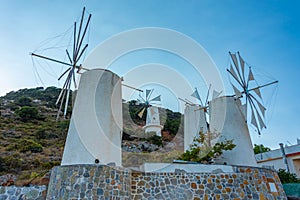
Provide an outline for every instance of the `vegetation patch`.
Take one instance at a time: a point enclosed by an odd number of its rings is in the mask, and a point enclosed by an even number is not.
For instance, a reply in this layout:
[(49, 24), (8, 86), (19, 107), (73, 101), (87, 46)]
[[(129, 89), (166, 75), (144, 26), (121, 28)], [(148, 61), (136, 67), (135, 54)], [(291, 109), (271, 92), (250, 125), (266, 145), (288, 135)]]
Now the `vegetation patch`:
[[(150, 143), (154, 144), (158, 146), (163, 146), (162, 139), (160, 136), (154, 135), (150, 137), (145, 140), (148, 141)], [(155, 132), (154, 134), (156, 134)]]
[(207, 164), (214, 163), (214, 160), (219, 157), (223, 154), (223, 151), (229, 151), (233, 149), (233, 148), (237, 145), (233, 144), (233, 140), (227, 140), (225, 139), (212, 145), (212, 141), (217, 138), (220, 134), (211, 134), (209, 133), (205, 135), (204, 133), (200, 132), (199, 137), (195, 137), (192, 144), (190, 145), (190, 149), (188, 150), (179, 157), (180, 160), (196, 162)]
[[(57, 110), (55, 103), (61, 89), (54, 87), (43, 88), (42, 86), (37, 88), (27, 88), (10, 92), (0, 98), (0, 171), (0, 175), (10, 173), (14, 174), (17, 178), (18, 183), (26, 182), (37, 175), (42, 174), (54, 166), (59, 165), (62, 157), (65, 142), (70, 121), (72, 101), (70, 101), (68, 106), (66, 119), (61, 119), (56, 122)], [(141, 107), (133, 101), (128, 103), (123, 103), (123, 117), (124, 125), (123, 144), (128, 144), (127, 149), (135, 145), (137, 149), (141, 150), (140, 156), (146, 158), (139, 161), (147, 160), (159, 162), (166, 161), (171, 161), (179, 156), (180, 152), (169, 152), (158, 153), (159, 149), (173, 139), (179, 129), (179, 125), (182, 120), (182, 115), (159, 107), (161, 121), (165, 124), (163, 137), (155, 136), (147, 138), (142, 128), (145, 124), (146, 114), (141, 119), (137, 114)], [(124, 155), (130, 155), (125, 157), (124, 163), (132, 164), (131, 160), (137, 154), (128, 154), (125, 151)]]
[(12, 151), (15, 150), (19, 151), (23, 153), (29, 151), (33, 152), (31, 153), (36, 153), (44, 151), (42, 145), (30, 139), (22, 139), (17, 143), (15, 143), (10, 145), (6, 148), (8, 151)]
[(297, 175), (293, 173), (287, 172), (285, 172), (287, 171), (283, 169), (279, 169), (278, 174), (278, 175), (280, 179), (281, 183), (300, 183), (300, 181), (298, 178), (297, 180)]

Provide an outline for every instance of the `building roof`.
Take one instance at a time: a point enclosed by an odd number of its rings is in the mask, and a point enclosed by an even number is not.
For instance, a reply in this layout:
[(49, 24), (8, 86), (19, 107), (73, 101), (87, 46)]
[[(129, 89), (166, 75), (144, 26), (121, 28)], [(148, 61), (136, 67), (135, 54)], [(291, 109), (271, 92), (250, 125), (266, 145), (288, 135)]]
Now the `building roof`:
[[(263, 162), (269, 160), (277, 159), (282, 158), (282, 153), (280, 147), (279, 149), (271, 150), (271, 151), (258, 154), (255, 155), (257, 162)], [(298, 144), (284, 147), (285, 153), (287, 157), (295, 155), (300, 155), (300, 143), (298, 140)]]

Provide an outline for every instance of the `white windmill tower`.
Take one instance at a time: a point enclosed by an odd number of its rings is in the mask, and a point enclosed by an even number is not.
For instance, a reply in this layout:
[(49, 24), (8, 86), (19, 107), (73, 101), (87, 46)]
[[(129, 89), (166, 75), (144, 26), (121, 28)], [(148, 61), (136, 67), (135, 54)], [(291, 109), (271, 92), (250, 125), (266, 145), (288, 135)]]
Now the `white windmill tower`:
[[(233, 79), (232, 85), (235, 95), (229, 96), (224, 96), (213, 99), (210, 103), (210, 129), (220, 133), (225, 139), (229, 140), (233, 139), (233, 143), (237, 146), (232, 151), (228, 152), (224, 152), (221, 159), (218, 160), (219, 163), (224, 163), (236, 165), (243, 165), (256, 166), (256, 161), (254, 156), (252, 144), (247, 123), (249, 120), (259, 134), (261, 134), (261, 130), (266, 127), (264, 118), (266, 109), (263, 103), (260, 89), (266, 86), (277, 83), (279, 81), (275, 81), (262, 85), (253, 85), (256, 83), (250, 66), (248, 66), (239, 53), (233, 53), (229, 52), (231, 60), (229, 69), (227, 69), (228, 72)], [(252, 114), (247, 114), (248, 111)], [(246, 119), (250, 118), (250, 120)]]
[[(75, 21), (74, 26), (73, 42), (71, 51), (66, 50), (66, 54), (68, 58), (69, 63), (34, 53), (30, 55), (68, 66), (68, 69), (58, 78), (61, 79), (66, 75), (66, 79), (63, 86), (56, 103), (60, 103), (57, 117), (65, 104), (63, 115), (65, 117), (67, 113), (67, 108), (72, 84), (77, 88), (75, 77), (76, 73), (80, 73), (80, 81), (78, 85), (78, 90), (73, 109), (61, 164), (65, 166), (81, 164), (108, 163), (113, 162), (120, 167), (122, 164), (121, 143), (123, 122), (122, 115), (122, 79), (117, 74), (105, 69), (84, 69), (81, 64), (83, 55), (88, 47), (88, 44), (83, 45), (91, 17), (91, 13), (86, 20), (85, 15), (85, 9), (84, 7), (79, 25), (78, 27)], [(82, 73), (78, 72), (83, 69), (87, 70)]]
[[(184, 113), (184, 150), (188, 150), (194, 139), (195, 138), (199, 137), (199, 133), (203, 133), (207, 138), (208, 145), (211, 146), (211, 143), (213, 139), (210, 134), (209, 117), (209, 98), (211, 89), (211, 85), (209, 85), (204, 103), (203, 102), (201, 98), (197, 88), (195, 88), (195, 91), (190, 95), (193, 97), (197, 99), (199, 103), (193, 103), (190, 101), (186, 99), (184, 100), (180, 98), (178, 98), (186, 103)], [(212, 99), (219, 97), (222, 92), (218, 92), (214, 90), (213, 91), (212, 95)]]
[(141, 119), (143, 116), (145, 111), (147, 111), (146, 116), (146, 123), (144, 127), (143, 128), (145, 131), (145, 133), (155, 132), (157, 136), (161, 136), (161, 131), (163, 128), (163, 127), (160, 123), (159, 111), (157, 106), (153, 106), (152, 103), (155, 102), (160, 102), (161, 100), (161, 95), (159, 95), (153, 98), (151, 98), (152, 92), (153, 94), (154, 89), (148, 90), (146, 88), (146, 95), (144, 99), (141, 95), (139, 95), (138, 102), (142, 105), (143, 105), (142, 109), (139, 111), (138, 115)]
[(186, 102), (184, 113), (184, 150), (188, 150), (190, 146), (193, 142), (194, 138), (199, 136), (199, 133), (207, 134), (209, 130), (208, 122), (207, 119), (208, 99), (210, 87), (209, 87), (204, 105), (197, 89), (195, 87), (195, 91), (190, 95), (195, 98), (199, 101), (199, 104), (195, 104), (186, 100), (182, 100)]

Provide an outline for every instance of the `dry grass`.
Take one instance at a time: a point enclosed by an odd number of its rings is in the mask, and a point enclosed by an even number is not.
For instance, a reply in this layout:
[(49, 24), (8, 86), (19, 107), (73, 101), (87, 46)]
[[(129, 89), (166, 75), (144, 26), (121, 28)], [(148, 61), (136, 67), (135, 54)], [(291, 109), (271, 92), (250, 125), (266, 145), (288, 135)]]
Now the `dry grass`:
[(147, 162), (152, 162), (156, 163), (160, 162), (165, 163), (171, 163), (176, 159), (182, 154), (182, 151), (174, 150), (175, 151), (165, 152), (160, 152), (142, 153), (122, 152), (122, 161), (123, 167), (138, 167), (141, 165), (142, 165)]

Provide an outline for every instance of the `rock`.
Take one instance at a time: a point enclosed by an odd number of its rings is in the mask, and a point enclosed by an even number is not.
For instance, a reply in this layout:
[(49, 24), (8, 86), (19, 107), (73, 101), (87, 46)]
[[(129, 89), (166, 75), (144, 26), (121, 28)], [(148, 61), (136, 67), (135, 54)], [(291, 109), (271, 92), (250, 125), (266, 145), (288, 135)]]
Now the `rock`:
[(175, 169), (175, 173), (186, 173), (186, 171), (182, 169)]
[(151, 146), (147, 143), (145, 142), (141, 144), (141, 147), (143, 151), (148, 151), (150, 147)]
[(14, 183), (16, 179), (16, 178), (15, 176), (11, 174), (7, 174), (7, 175), (0, 176), (0, 185), (3, 186), (9, 186), (14, 185)]
[(111, 163), (106, 164), (111, 167), (115, 167), (116, 165), (116, 163), (114, 162), (109, 162)]
[(212, 174), (224, 173), (222, 169), (219, 168), (214, 170), (213, 169)]

